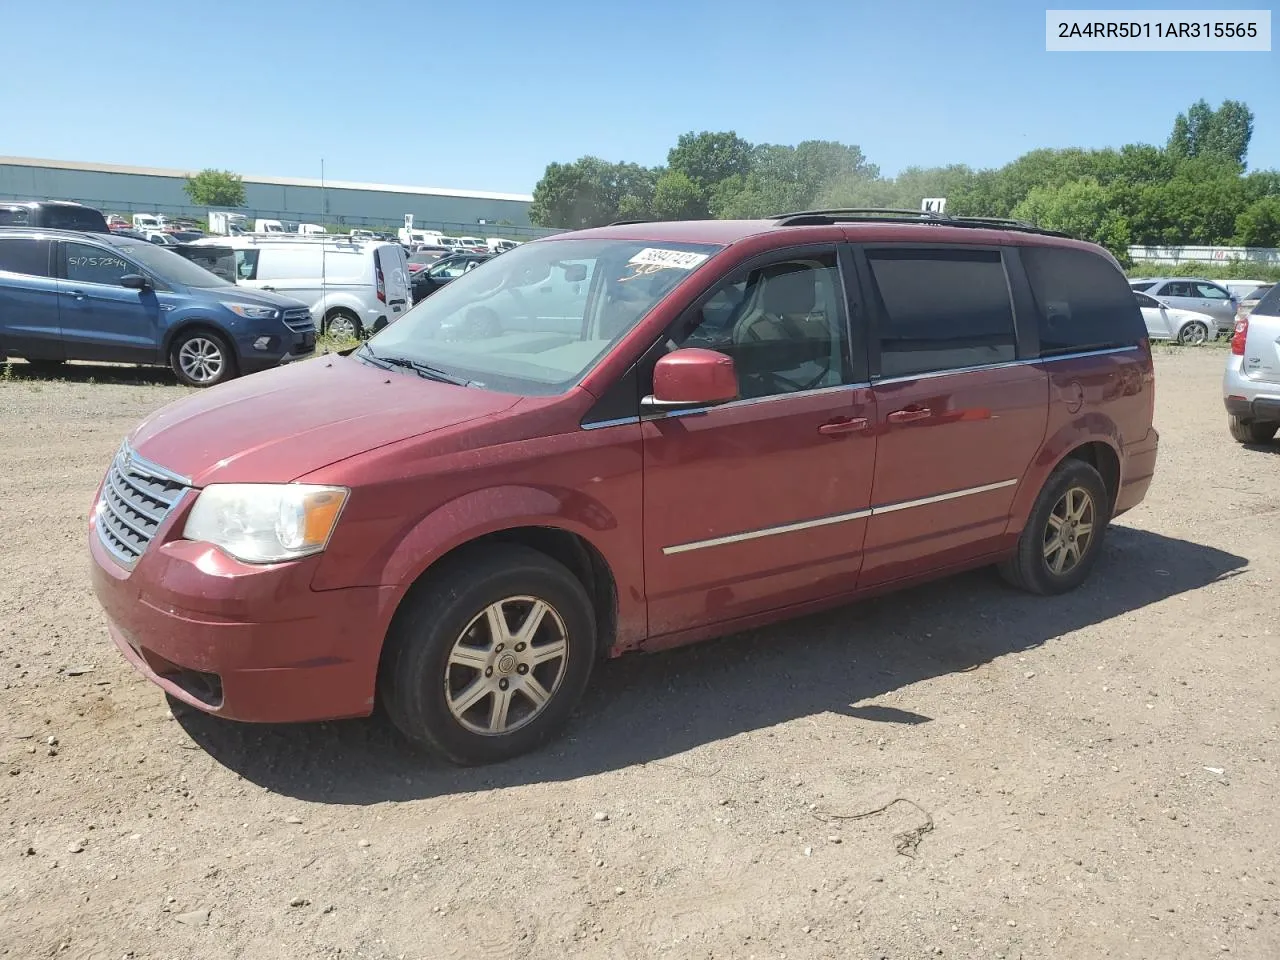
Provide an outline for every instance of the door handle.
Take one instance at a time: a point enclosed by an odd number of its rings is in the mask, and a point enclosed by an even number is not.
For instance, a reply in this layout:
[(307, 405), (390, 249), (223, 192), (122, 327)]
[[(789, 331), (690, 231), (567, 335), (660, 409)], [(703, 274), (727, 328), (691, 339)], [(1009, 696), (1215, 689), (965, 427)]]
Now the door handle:
[(76, 290), (62, 290), (63, 295), (69, 296), (77, 300), (84, 300), (86, 296), (82, 291)]
[(276, 288), (273, 286), (267, 285), (263, 285), (261, 288), (262, 290), (267, 291), (275, 292)]
[(822, 424), (818, 429), (818, 433), (829, 436), (837, 436), (862, 431), (868, 428), (869, 422), (867, 418), (845, 418)]
[(911, 407), (889, 413), (886, 420), (891, 423), (906, 423), (918, 421), (932, 417), (932, 412), (929, 408)]

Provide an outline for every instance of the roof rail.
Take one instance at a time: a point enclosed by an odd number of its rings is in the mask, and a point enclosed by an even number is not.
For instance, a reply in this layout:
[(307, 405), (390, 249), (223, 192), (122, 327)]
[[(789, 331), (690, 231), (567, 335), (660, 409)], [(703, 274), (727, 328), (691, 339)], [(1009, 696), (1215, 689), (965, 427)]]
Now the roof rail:
[(1039, 227), (1029, 222), (1008, 218), (955, 216), (942, 213), (896, 208), (869, 208), (839, 208), (805, 211), (783, 214), (771, 218), (779, 225), (824, 225), (845, 222), (896, 222), (913, 221), (938, 226), (949, 226), (1009, 230), (1043, 235), (1070, 238), (1068, 234)]
[(625, 219), (613, 221), (607, 224), (607, 226), (615, 226), (630, 225), (654, 222), (653, 220), (646, 218), (642, 218), (638, 219)]

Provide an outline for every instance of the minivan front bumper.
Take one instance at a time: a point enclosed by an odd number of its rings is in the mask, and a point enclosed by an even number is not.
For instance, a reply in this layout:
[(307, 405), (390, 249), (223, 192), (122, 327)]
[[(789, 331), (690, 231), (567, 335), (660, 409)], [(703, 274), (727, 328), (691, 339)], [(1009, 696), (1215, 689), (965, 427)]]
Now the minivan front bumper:
[(205, 712), (235, 720), (258, 722), (302, 722), (369, 715), (372, 710), (378, 659), (394, 600), (394, 588), (367, 587), (321, 591), (309, 589), (317, 558), (273, 565), (243, 565), (211, 545), (183, 540), (166, 540), (164, 527), (131, 571), (121, 567), (105, 548), (91, 524), (89, 532), (92, 586), (107, 616), (110, 635), (122, 654), (138, 671), (175, 698)]

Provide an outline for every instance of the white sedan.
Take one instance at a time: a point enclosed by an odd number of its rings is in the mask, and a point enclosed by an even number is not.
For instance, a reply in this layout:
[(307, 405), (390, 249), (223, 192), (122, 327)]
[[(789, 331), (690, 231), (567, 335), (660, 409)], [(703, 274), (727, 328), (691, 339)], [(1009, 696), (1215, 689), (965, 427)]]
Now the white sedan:
[(1170, 340), (1189, 345), (1200, 345), (1210, 340), (1217, 326), (1215, 319), (1209, 315), (1193, 311), (1172, 307), (1144, 293), (1135, 291), (1136, 296), (1150, 339)]

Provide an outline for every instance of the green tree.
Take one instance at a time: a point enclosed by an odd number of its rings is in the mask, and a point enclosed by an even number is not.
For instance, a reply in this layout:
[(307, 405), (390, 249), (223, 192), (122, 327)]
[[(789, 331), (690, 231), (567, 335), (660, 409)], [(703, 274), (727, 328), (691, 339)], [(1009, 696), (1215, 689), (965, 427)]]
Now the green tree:
[(245, 190), (242, 177), (229, 171), (206, 168), (195, 175), (185, 178), (184, 190), (194, 206), (228, 207), (242, 207), (245, 203)]
[(680, 135), (676, 145), (668, 152), (668, 170), (682, 174), (696, 187), (701, 207), (692, 216), (705, 216), (709, 212), (712, 194), (717, 185), (733, 176), (744, 176), (749, 173), (752, 165), (752, 145), (732, 131), (722, 132), (703, 131), (698, 133), (691, 132)]
[(656, 218), (664, 220), (681, 220), (706, 218), (708, 208), (707, 202), (699, 188), (690, 177), (680, 170), (669, 169), (656, 181), (652, 206), (652, 213)]
[(1243, 102), (1225, 99), (1217, 110), (1212, 109), (1206, 100), (1201, 99), (1176, 118), (1168, 143), (1169, 152), (1179, 158), (1203, 157), (1233, 163), (1238, 169), (1243, 170), (1253, 130), (1254, 115)]
[(1240, 245), (1251, 247), (1280, 247), (1280, 195), (1261, 198), (1247, 207), (1237, 216), (1235, 223), (1235, 242)]
[(628, 163), (610, 163), (589, 155), (569, 164), (552, 163), (548, 165), (543, 177), (535, 187), (530, 212), (530, 221), (539, 226), (573, 229), (602, 225), (618, 219), (642, 219), (650, 217), (657, 171)]
[(1041, 186), (1033, 188), (1012, 212), (1015, 218), (1026, 220), (1048, 229), (1060, 231), (1076, 237), (1103, 245), (1119, 258), (1124, 258), (1130, 241), (1128, 226), (1111, 205), (1107, 190), (1093, 177), (1085, 177), (1057, 186)]

